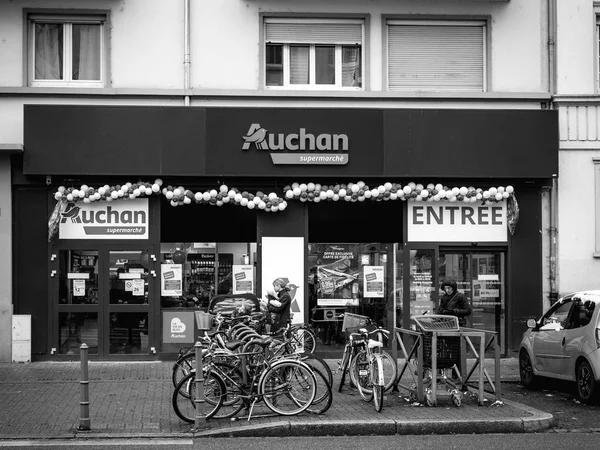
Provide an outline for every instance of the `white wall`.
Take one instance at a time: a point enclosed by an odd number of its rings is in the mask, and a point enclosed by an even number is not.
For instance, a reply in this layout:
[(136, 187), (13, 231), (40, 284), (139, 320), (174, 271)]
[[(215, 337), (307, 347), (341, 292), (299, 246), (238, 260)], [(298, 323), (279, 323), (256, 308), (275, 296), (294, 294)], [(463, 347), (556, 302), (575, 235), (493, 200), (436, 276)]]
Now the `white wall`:
[(9, 194), (0, 196), (0, 246), (4, 251), (0, 252), (0, 362), (10, 362), (12, 359), (12, 348), (10, 344), (12, 340), (12, 255), (12, 208), (11, 183), (10, 156), (0, 156), (0, 191)]
[(600, 150), (569, 150), (560, 152), (559, 162), (560, 166), (559, 189), (558, 231), (559, 245), (558, 253), (560, 280), (560, 293), (593, 288), (597, 289), (599, 285), (600, 259), (594, 259), (593, 255), (595, 247), (595, 201), (594, 170), (593, 157), (600, 157)]
[[(259, 33), (260, 13), (294, 11), (300, 13), (337, 15), (350, 12), (370, 15), (370, 31), (368, 42), (370, 90), (382, 90), (383, 75), (382, 20), (384, 15), (424, 15), (436, 17), (492, 17), (490, 52), (492, 89), (497, 92), (543, 92), (546, 88), (545, 48), (544, 29), (546, 21), (543, 8), (546, 0), (512, 0), (508, 2), (377, 0), (267, 0), (263, 1), (223, 0), (191, 0), (190, 28), (191, 38), (191, 84), (193, 88), (234, 90), (241, 89), (259, 89)], [(0, 86), (24, 86), (24, 20), (23, 9), (50, 8), (106, 10), (110, 12), (110, 86), (114, 88), (178, 89), (183, 88), (184, 0), (124, 0), (119, 2), (108, 0), (67, 0), (61, 1), (39, 0), (24, 0), (17, 2), (1, 2), (0, 10)]]
[(557, 94), (566, 95), (595, 94), (595, 73), (597, 66), (595, 55), (596, 50), (595, 25), (596, 24), (593, 6), (593, 0), (557, 0), (557, 26), (556, 49), (557, 81)]

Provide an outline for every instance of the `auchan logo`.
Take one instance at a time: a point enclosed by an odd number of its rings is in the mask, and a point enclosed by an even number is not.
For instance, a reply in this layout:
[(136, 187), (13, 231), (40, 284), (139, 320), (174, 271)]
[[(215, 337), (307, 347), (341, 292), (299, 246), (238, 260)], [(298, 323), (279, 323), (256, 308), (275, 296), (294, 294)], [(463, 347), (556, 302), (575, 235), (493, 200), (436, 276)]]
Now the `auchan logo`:
[(126, 201), (122, 204), (113, 206), (104, 204), (87, 204), (80, 207), (72, 203), (68, 204), (60, 219), (60, 239), (100, 239), (104, 238), (119, 239), (133, 238), (148, 239), (148, 206), (147, 199)]
[[(271, 151), (271, 156), (274, 164), (347, 164), (348, 158), (349, 139), (346, 134), (336, 134), (324, 133), (316, 135), (307, 132), (305, 128), (300, 128), (298, 133), (272, 133), (258, 123), (253, 123), (249, 128), (245, 136), (242, 136), (243, 140), (242, 150), (249, 150), (253, 147), (258, 150)], [(279, 151), (282, 153), (273, 153)]]

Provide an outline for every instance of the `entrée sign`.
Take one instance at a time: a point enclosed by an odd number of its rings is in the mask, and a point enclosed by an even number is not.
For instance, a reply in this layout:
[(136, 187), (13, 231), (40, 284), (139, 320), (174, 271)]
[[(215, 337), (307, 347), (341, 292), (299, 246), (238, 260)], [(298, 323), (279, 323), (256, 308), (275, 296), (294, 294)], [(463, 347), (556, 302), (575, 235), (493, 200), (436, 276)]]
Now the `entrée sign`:
[(506, 202), (504, 202), (487, 205), (462, 204), (454, 202), (436, 202), (431, 204), (414, 202), (408, 203), (408, 241), (416, 242), (507, 242)]

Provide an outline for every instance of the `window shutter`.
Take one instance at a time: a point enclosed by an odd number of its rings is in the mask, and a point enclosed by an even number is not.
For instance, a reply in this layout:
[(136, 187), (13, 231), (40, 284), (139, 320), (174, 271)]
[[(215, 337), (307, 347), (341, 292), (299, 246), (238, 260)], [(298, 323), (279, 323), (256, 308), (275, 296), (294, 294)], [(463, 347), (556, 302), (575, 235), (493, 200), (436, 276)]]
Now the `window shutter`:
[(278, 43), (335, 44), (349, 45), (362, 44), (362, 28), (360, 24), (352, 23), (303, 23), (267, 22), (265, 25), (265, 38), (267, 43)]
[(388, 84), (390, 90), (432, 90), (485, 91), (484, 73), (484, 25), (477, 26), (456, 24), (432, 25), (410, 24), (388, 24)]

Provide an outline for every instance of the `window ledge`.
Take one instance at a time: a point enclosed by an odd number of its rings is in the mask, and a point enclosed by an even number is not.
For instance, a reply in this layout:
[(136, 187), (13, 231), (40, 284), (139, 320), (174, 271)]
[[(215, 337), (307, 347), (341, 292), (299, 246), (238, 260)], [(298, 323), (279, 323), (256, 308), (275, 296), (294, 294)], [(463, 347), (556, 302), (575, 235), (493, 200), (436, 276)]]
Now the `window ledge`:
[(61, 88), (39, 87), (0, 87), (0, 96), (58, 96), (77, 97), (82, 96), (105, 97), (109, 96), (130, 97), (179, 97), (188, 96), (198, 98), (204, 97), (209, 98), (239, 98), (243, 97), (254, 98), (287, 98), (344, 99), (350, 98), (355, 99), (397, 100), (403, 99), (440, 100), (438, 99), (487, 101), (500, 100), (498, 101), (516, 100), (550, 101), (551, 95), (545, 92), (454, 92), (432, 91), (405, 92), (389, 91), (358, 91), (346, 90), (342, 91), (288, 90), (242, 90), (220, 89), (148, 89), (126, 88)]
[(600, 252), (594, 252), (593, 254), (593, 258), (600, 258)]

